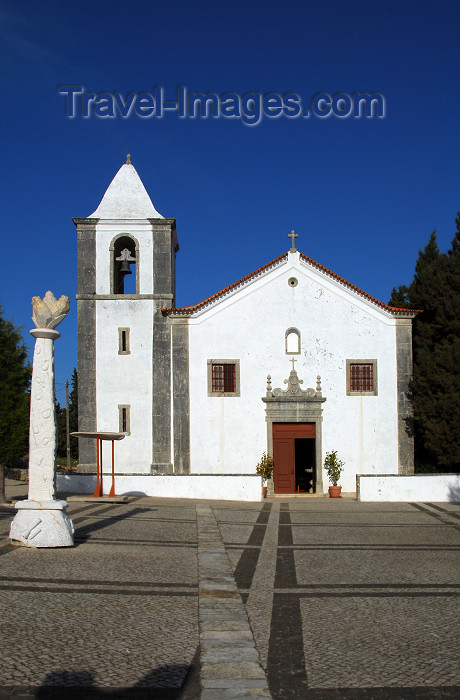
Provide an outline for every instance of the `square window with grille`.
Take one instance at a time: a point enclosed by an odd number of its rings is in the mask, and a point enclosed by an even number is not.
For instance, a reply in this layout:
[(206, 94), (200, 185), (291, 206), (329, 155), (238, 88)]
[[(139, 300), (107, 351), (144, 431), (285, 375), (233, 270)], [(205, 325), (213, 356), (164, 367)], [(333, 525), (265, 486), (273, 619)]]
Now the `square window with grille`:
[(239, 396), (239, 360), (208, 360), (208, 396)]
[(377, 395), (377, 360), (364, 360), (360, 361), (354, 360), (347, 360), (347, 395)]
[(235, 364), (212, 364), (212, 392), (221, 392), (234, 393), (236, 385), (235, 380)]

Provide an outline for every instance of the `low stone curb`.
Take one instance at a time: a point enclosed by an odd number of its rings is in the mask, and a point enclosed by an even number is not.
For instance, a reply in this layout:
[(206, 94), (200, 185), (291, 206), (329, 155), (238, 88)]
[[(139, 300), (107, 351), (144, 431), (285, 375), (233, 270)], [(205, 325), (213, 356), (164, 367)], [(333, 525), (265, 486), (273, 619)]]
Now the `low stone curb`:
[(205, 505), (197, 505), (199, 600), (199, 614), (201, 661), (201, 700), (229, 700), (233, 698), (271, 698), (264, 669), (262, 668), (245, 608), (235, 582), (233, 574), (212, 509)]

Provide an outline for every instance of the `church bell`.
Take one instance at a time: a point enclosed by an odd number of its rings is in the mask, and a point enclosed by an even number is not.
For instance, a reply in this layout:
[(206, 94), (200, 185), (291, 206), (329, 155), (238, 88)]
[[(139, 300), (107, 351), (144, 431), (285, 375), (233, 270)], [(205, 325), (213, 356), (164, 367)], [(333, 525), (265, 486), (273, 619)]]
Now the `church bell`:
[(120, 264), (119, 273), (119, 274), (123, 275), (132, 274), (132, 272), (130, 268), (130, 263), (126, 260), (122, 260)]

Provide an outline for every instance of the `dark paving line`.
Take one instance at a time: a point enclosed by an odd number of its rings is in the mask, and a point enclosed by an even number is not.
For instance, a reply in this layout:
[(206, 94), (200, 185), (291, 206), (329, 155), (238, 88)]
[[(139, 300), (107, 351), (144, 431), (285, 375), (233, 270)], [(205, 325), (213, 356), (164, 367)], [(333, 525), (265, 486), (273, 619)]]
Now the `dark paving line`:
[[(131, 520), (138, 522), (146, 522), (152, 524), (165, 522), (177, 524), (182, 523), (188, 524), (191, 523), (196, 523), (196, 520), (176, 519), (156, 518), (140, 517), (135, 515), (131, 517)], [(122, 521), (125, 520), (128, 514), (124, 513), (126, 514), (115, 515), (109, 520), (112, 522)], [(97, 519), (97, 515), (88, 515), (86, 519), (90, 520), (93, 519)]]
[(150, 540), (113, 539), (101, 538), (95, 536), (85, 537), (77, 536), (73, 538), (76, 543), (94, 544), (123, 545), (135, 546), (139, 545), (157, 547), (179, 546), (196, 548), (197, 544), (196, 541), (170, 541), (154, 539)]
[[(421, 529), (422, 528), (428, 528), (432, 529), (447, 524), (443, 521), (442, 525), (439, 525), (430, 523), (426, 524), (418, 523), (396, 523), (386, 524), (364, 523), (343, 523), (339, 522), (327, 523), (318, 522), (312, 523), (292, 523), (292, 527), (301, 528), (308, 528), (310, 529), (318, 527), (323, 528), (338, 528), (336, 527), (354, 529), (383, 528), (385, 529), (398, 528), (402, 527), (406, 529), (413, 528)], [(433, 515), (433, 517), (440, 517), (433, 513), (431, 513), (423, 508), (423, 512), (429, 514)], [(454, 524), (452, 527), (456, 527)]]
[(453, 528), (459, 530), (460, 530), (460, 526), (454, 525), (445, 521), (445, 517), (442, 516), (437, 513), (433, 512), (428, 508), (418, 503), (411, 503), (410, 505), (414, 508), (420, 511), (425, 514), (430, 516), (441, 522), (442, 526), (447, 527)]
[(430, 686), (425, 687), (399, 687), (355, 688), (335, 688), (331, 689), (313, 688), (308, 690), (303, 700), (449, 700), (453, 699), (457, 700), (460, 695), (460, 686), (444, 686), (440, 687)]
[[(252, 522), (228, 521), (221, 520), (217, 521), (219, 526), (223, 525), (227, 525), (244, 526), (249, 528), (260, 527), (265, 527), (267, 523), (255, 521), (257, 522)], [(270, 505), (271, 507), (271, 504), (267, 504), (265, 505)]]
[[(293, 595), (281, 595), (274, 592), (267, 664), (267, 676), (271, 693), (275, 700), (289, 700), (305, 698), (307, 690), (307, 682), (304, 653), (300, 605), (300, 597)], [(297, 580), (293, 552), (289, 550), (281, 550), (278, 547), (275, 578), (275, 588), (282, 581), (286, 581), (291, 585), (297, 585)], [(289, 505), (281, 502), (280, 512), (279, 543), (292, 544), (292, 530), (281, 526), (290, 524)]]
[[(460, 595), (460, 591), (397, 591), (393, 592), (385, 591), (366, 591), (359, 590), (355, 591), (338, 591), (321, 593), (312, 591), (302, 592), (292, 592), (297, 595), (303, 598), (454, 598)], [(285, 595), (290, 595), (291, 591), (287, 591)]]
[(263, 540), (265, 536), (267, 524), (272, 506), (272, 503), (265, 503), (262, 508), (250, 535), (247, 541), (248, 548), (244, 548), (234, 572), (235, 581), (238, 589), (250, 589), (256, 569)]
[(88, 585), (112, 586), (125, 587), (153, 587), (151, 588), (165, 587), (192, 588), (197, 589), (198, 583), (183, 583), (173, 582), (169, 583), (146, 581), (112, 581), (93, 579), (89, 579), (79, 580), (75, 579), (49, 578), (46, 579), (35, 577), (1, 576), (0, 581), (12, 581), (26, 583), (68, 584), (73, 585), (81, 584)]
[(300, 544), (282, 546), (288, 548), (295, 550), (314, 551), (337, 551), (335, 550), (352, 551), (386, 551), (390, 552), (397, 551), (435, 551), (439, 552), (450, 551), (459, 551), (460, 545), (422, 545), (377, 545), (369, 544), (343, 545), (339, 544), (333, 545), (326, 545), (320, 544), (316, 545)]
[(127, 589), (91, 588), (51, 586), (5, 585), (0, 584), (0, 590), (17, 591), (25, 591), (37, 593), (59, 593), (76, 594), (99, 595), (148, 596), (187, 597), (198, 597), (198, 588), (194, 591), (157, 590), (131, 589)]
[[(185, 547), (189, 547), (192, 545), (197, 546), (196, 541), (190, 540), (160, 540), (156, 538), (149, 540), (132, 540), (126, 537), (123, 538), (111, 539), (107, 537), (97, 537), (97, 535), (93, 537), (81, 536), (74, 537), (75, 542), (105, 542), (113, 544), (127, 544), (131, 545), (137, 542), (142, 542), (157, 547), (177, 544)], [(84, 532), (85, 527), (79, 528), (79, 532)], [(107, 525), (103, 527), (109, 527)]]
[(388, 589), (406, 589), (410, 590), (427, 588), (425, 589), (460, 589), (460, 584), (452, 584), (448, 583), (440, 584), (407, 584), (401, 583), (385, 584), (387, 583), (379, 584), (368, 583), (358, 584), (306, 584), (298, 583), (298, 587), (303, 589), (318, 590), (331, 589), (329, 590), (344, 589), (379, 589), (383, 590)]
[(447, 509), (441, 507), (432, 503), (425, 503), (424, 505), (428, 506), (441, 512), (447, 514), (447, 515), (456, 519), (460, 519), (460, 514), (456, 513), (453, 512)]

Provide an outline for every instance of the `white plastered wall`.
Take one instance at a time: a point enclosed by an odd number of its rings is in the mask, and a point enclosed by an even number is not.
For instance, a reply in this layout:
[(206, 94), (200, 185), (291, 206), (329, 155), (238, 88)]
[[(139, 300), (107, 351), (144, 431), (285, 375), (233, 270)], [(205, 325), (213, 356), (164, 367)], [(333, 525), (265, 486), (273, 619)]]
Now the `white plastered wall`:
[[(115, 463), (117, 472), (149, 473), (152, 459), (152, 344), (153, 324), (152, 303), (151, 299), (104, 299), (96, 301), (96, 357), (97, 395), (97, 430), (119, 431), (119, 405), (130, 405), (130, 435), (115, 445)], [(97, 251), (96, 256), (97, 294), (110, 294), (110, 245), (114, 237), (120, 234), (132, 235), (138, 240), (140, 252), (140, 294), (153, 294), (152, 229), (148, 221), (105, 221), (98, 224), (96, 229)], [(119, 335), (117, 329), (121, 328), (129, 328), (130, 354), (119, 354)], [(108, 467), (111, 459), (110, 446), (106, 445), (104, 449), (104, 468)]]
[[(398, 473), (397, 430), (396, 351), (395, 323), (392, 316), (300, 260), (299, 254), (289, 254), (288, 260), (190, 319), (190, 379), (191, 473), (252, 473), (267, 445), (264, 397), (267, 373), (271, 375), (273, 387), (286, 388), (283, 382), (292, 367), (291, 356), (298, 360), (295, 365), (299, 378), (304, 380), (303, 389), (316, 386), (316, 375), (321, 374), (323, 396), (327, 399), (323, 405), (322, 452), (337, 449), (346, 466), (340, 482), (345, 491), (354, 491), (356, 473)], [(207, 359), (240, 359), (240, 397), (208, 397), (207, 384)], [(346, 396), (346, 359), (377, 359), (378, 396)], [(301, 332), (301, 355), (285, 355), (285, 331), (293, 326)], [(298, 278), (298, 286), (287, 285), (290, 277)]]
[(138, 241), (140, 252), (139, 269), (140, 288), (137, 293), (144, 294), (153, 294), (153, 239), (151, 223), (144, 220), (137, 220), (115, 221), (105, 220), (98, 223), (96, 227), (96, 238), (97, 242), (96, 255), (96, 294), (113, 294), (110, 285), (110, 245), (115, 237), (125, 234), (133, 237)]

